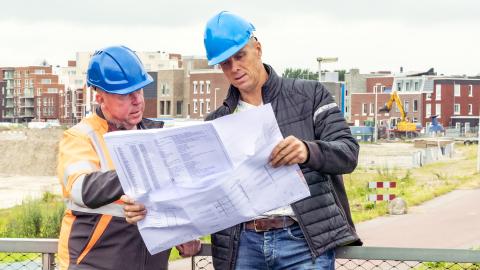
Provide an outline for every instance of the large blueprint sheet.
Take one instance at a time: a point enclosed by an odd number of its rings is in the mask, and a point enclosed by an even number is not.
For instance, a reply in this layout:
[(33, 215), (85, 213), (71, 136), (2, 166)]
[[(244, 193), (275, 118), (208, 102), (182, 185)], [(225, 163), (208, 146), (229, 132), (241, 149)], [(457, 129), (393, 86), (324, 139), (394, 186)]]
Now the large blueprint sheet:
[(145, 204), (147, 209), (147, 217), (138, 223), (139, 230), (150, 253), (154, 254), (198, 237), (212, 233), (249, 220), (268, 211), (293, 203), (310, 195), (309, 190), (298, 165), (273, 168), (268, 163), (270, 153), (282, 137), (270, 104), (244, 112), (223, 117), (213, 121), (186, 127), (163, 129), (112, 132), (104, 136), (125, 193), (136, 200)]

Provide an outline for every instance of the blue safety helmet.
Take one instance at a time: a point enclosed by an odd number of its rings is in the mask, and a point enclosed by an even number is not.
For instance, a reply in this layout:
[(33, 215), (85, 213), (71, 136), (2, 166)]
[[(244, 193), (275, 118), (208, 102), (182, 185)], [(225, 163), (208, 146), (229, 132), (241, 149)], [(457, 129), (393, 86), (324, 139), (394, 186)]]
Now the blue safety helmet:
[(90, 61), (87, 73), (87, 86), (95, 86), (109, 93), (116, 94), (125, 95), (138, 90), (153, 82), (152, 78), (145, 70), (138, 56), (130, 49), (124, 46), (112, 46), (96, 51)]
[(209, 65), (214, 65), (223, 62), (236, 53), (245, 46), (253, 35), (255, 28), (253, 25), (244, 19), (228, 11), (222, 11), (213, 17), (207, 22), (204, 35), (204, 43)]

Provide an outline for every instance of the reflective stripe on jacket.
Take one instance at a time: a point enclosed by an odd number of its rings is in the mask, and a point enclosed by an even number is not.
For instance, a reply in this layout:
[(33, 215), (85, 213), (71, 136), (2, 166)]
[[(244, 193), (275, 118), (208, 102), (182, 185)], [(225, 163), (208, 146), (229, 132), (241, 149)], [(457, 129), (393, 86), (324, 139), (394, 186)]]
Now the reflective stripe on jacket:
[[(118, 201), (123, 192), (111, 158), (102, 136), (109, 131), (109, 126), (100, 110), (96, 113), (85, 118), (79, 123), (65, 132), (59, 146), (58, 167), (58, 174), (67, 208), (62, 224), (59, 242), (59, 264), (61, 270), (92, 269), (143, 269), (167, 269), (169, 250), (152, 256), (148, 252), (136, 226), (127, 223), (123, 215), (122, 205)], [(163, 123), (145, 119), (139, 124), (138, 128), (154, 127), (161, 128)]]

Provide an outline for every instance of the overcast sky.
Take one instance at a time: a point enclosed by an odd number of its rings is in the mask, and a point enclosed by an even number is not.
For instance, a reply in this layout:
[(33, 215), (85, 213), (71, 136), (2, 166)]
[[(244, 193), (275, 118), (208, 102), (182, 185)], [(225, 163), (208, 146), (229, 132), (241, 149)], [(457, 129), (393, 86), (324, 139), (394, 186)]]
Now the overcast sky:
[(68, 59), (74, 59), (76, 51), (89, 51), (115, 44), (124, 44), (137, 51), (163, 51), (191, 55), (205, 55), (203, 44), (203, 32), (206, 21), (218, 11), (227, 10), (237, 13), (253, 23), (257, 30), (257, 35), (263, 46), (263, 61), (272, 65), (279, 73), (288, 67), (317, 69), (316, 57), (339, 57), (339, 63), (322, 65), (326, 69), (341, 69), (360, 68), (361, 72), (388, 70), (397, 72), (402, 65), (405, 70), (424, 71), (433, 66), (438, 73), (475, 75), (480, 73), (480, 0), (336, 0), (332, 1), (314, 0), (237, 1), (215, 0), (162, 1), (158, 0), (84, 0), (80, 1), (52, 0), (16, 0), (2, 2), (0, 9), (0, 66), (15, 66), (39, 64), (43, 58), (53, 65), (66, 65)]

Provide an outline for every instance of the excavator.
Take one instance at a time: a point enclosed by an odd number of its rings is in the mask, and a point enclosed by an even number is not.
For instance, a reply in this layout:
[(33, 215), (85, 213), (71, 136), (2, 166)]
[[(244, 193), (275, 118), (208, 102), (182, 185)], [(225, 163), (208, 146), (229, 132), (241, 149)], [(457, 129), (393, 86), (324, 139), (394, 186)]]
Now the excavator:
[(390, 98), (384, 107), (380, 108), (379, 112), (384, 112), (389, 113), (392, 108), (394, 101), (397, 106), (401, 116), (400, 120), (396, 124), (390, 131), (390, 138), (406, 136), (407, 137), (414, 137), (418, 135), (417, 128), (416, 124), (407, 121), (406, 114), (400, 98), (397, 91), (392, 91)]

